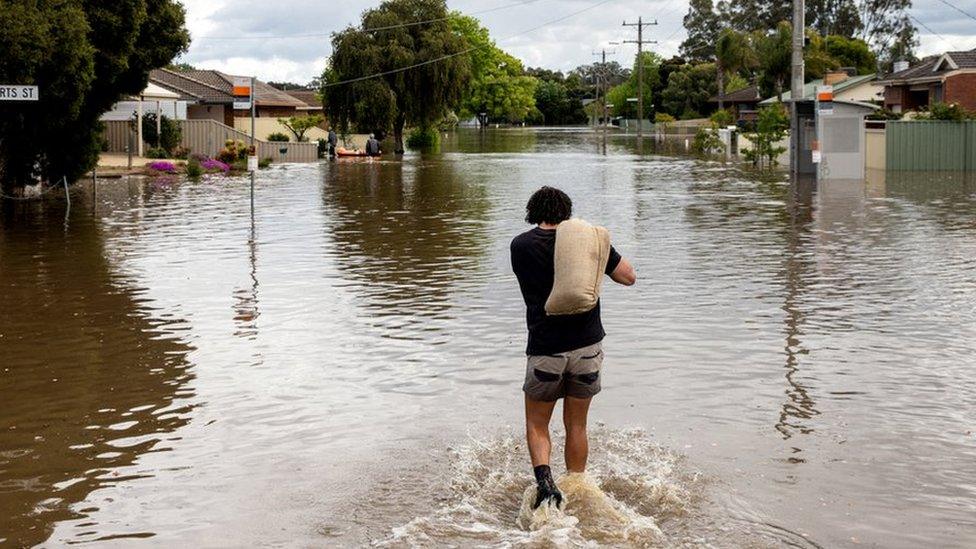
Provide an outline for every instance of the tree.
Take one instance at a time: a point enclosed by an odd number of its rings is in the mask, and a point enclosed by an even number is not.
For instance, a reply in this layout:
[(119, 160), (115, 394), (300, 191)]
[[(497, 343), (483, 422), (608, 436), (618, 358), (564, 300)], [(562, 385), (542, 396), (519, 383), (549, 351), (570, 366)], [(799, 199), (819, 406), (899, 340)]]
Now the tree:
[(697, 118), (707, 113), (709, 109), (709, 98), (716, 93), (715, 78), (715, 63), (705, 63), (696, 65), (686, 65), (669, 75), (668, 84), (662, 94), (662, 102), (665, 111), (674, 116), (682, 119)]
[(311, 129), (319, 126), (324, 120), (323, 115), (315, 114), (317, 115), (295, 116), (288, 118), (279, 118), (278, 122), (284, 126), (295, 135), (297, 141), (300, 142), (308, 141), (305, 137), (306, 132)]
[(756, 39), (759, 62), (759, 85), (762, 96), (776, 95), (781, 102), (785, 84), (791, 76), (792, 26), (786, 21), (780, 23), (772, 33), (767, 34), (757, 33)]
[(862, 30), (863, 26), (855, 0), (805, 0), (805, 22), (808, 27), (813, 29), (823, 36), (833, 35), (850, 36), (857, 36)]
[(721, 21), (718, 14), (715, 10), (712, 0), (691, 0), (689, 4), (689, 10), (683, 19), (683, 25), (687, 32), (687, 38), (681, 43), (680, 50), (683, 56), (690, 60), (703, 62), (712, 59), (715, 53), (715, 36), (722, 27)]
[(0, 52), (0, 81), (39, 85), (40, 101), (28, 104), (2, 103), (0, 107), (0, 182), (5, 190), (11, 191), (37, 180), (55, 181), (65, 176), (70, 183), (95, 165), (100, 147), (101, 115), (125, 95), (144, 90), (150, 69), (165, 66), (188, 45), (189, 36), (184, 27), (184, 13), (181, 5), (173, 0), (63, 1), (15, 2), (0, 0)]
[(489, 119), (500, 119), (510, 122), (522, 122), (535, 108), (535, 91), (538, 80), (524, 73), (522, 62), (498, 48), (491, 39), (488, 31), (475, 18), (455, 12), (451, 15), (450, 21), (454, 32), (465, 38), (469, 52), (472, 77), (461, 103), (462, 117), (467, 118), (477, 115), (480, 125), (486, 125)]
[(916, 30), (908, 15), (908, 10), (912, 5), (912, 0), (861, 0), (858, 6), (860, 19), (863, 25), (859, 37), (869, 44), (881, 59), (883, 63), (890, 63), (902, 57), (909, 58), (913, 57), (914, 49), (918, 44), (916, 36)]
[(608, 102), (614, 105), (613, 112), (615, 116), (623, 116), (629, 118), (637, 118), (637, 101), (627, 101), (638, 96), (639, 63), (643, 60), (644, 67), (644, 83), (643, 88), (645, 111), (645, 116), (648, 120), (653, 118), (654, 110), (653, 105), (654, 89), (660, 85), (659, 69), (662, 61), (661, 57), (654, 52), (644, 51), (640, 60), (635, 56), (634, 67), (630, 74), (630, 78), (625, 82), (612, 88), (608, 93)]
[(848, 38), (844, 36), (831, 35), (824, 38), (824, 45), (827, 52), (837, 63), (841, 67), (854, 67), (860, 75), (870, 74), (877, 71), (877, 58), (864, 41), (856, 38)]
[(744, 156), (759, 168), (775, 166), (776, 160), (786, 149), (776, 144), (786, 136), (786, 132), (789, 127), (789, 116), (783, 104), (775, 104), (759, 110), (755, 132), (746, 135), (752, 142), (755, 148), (743, 150)]
[[(392, 128), (397, 153), (403, 153), (404, 127), (409, 124), (423, 128), (432, 128), (448, 112), (459, 107), (471, 81), (471, 60), (466, 39), (451, 28), (445, 0), (386, 0), (380, 6), (363, 12), (361, 28), (348, 28), (332, 35), (333, 54), (322, 78), (322, 91), (329, 116), (344, 131), (352, 124), (362, 128), (385, 131)], [(430, 21), (422, 25), (402, 26), (404, 22)]]
[(759, 63), (748, 35), (728, 28), (722, 32), (717, 40), (715, 50), (718, 94), (718, 105), (720, 110), (724, 109), (725, 82), (727, 73), (738, 73), (741, 69), (752, 68)]

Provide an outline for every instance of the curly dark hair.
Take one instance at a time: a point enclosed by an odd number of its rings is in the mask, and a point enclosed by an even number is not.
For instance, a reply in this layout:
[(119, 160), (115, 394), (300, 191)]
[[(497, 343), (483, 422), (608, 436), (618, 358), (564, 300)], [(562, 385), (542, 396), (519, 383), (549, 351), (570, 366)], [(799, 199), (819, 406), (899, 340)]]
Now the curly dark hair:
[(543, 186), (531, 196), (526, 207), (526, 222), (532, 224), (546, 223), (555, 225), (572, 217), (572, 201), (568, 195), (562, 191), (553, 187)]

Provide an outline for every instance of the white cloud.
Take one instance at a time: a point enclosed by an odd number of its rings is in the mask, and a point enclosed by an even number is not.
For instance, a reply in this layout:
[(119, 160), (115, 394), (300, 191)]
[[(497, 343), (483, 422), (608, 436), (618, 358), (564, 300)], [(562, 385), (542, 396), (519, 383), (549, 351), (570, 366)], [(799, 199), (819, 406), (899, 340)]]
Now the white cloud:
[[(214, 68), (237, 74), (253, 74), (263, 79), (306, 82), (321, 72), (331, 51), (330, 34), (357, 22), (362, 11), (379, 4), (381, 0), (340, 0), (326, 1), (304, 0), (182, 0), (187, 9), (187, 24), (193, 38), (190, 50), (181, 60), (206, 68)], [(523, 34), (527, 30), (596, 4), (597, 0), (534, 0), (521, 5), (478, 15), (501, 47), (523, 60), (526, 65), (565, 70), (594, 61), (593, 52), (604, 47), (615, 50), (615, 59), (627, 66), (637, 49), (631, 43), (611, 46), (607, 43), (634, 38), (634, 29), (620, 26), (625, 19), (632, 21), (641, 15), (647, 20), (657, 19), (659, 24), (646, 30), (646, 37), (660, 43), (649, 47), (666, 57), (674, 55), (685, 36), (682, 19), (688, 8), (688, 0), (615, 0), (569, 19)], [(912, 14), (942, 38), (919, 26), (920, 54), (927, 55), (954, 48), (965, 49), (976, 47), (975, 22), (937, 0), (916, 0)], [(450, 8), (472, 13), (518, 3), (514, 0), (448, 0)], [(965, 10), (976, 14), (976, 0), (949, 0)]]

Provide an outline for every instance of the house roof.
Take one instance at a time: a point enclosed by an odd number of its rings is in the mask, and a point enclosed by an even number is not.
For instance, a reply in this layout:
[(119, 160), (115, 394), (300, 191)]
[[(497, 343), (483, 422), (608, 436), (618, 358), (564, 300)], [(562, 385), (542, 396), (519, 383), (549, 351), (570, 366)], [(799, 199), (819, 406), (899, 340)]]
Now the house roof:
[(167, 69), (155, 69), (150, 72), (149, 81), (163, 88), (179, 94), (181, 100), (195, 101), (203, 103), (228, 104), (233, 102), (233, 97), (229, 90), (225, 91), (213, 85), (198, 79), (188, 74)]
[(306, 107), (303, 107), (307, 110), (322, 110), (322, 102), (318, 95), (318, 92), (314, 90), (288, 90), (284, 92), (296, 99), (305, 103)]
[(914, 81), (939, 79), (948, 72), (960, 69), (976, 69), (976, 49), (965, 51), (952, 51), (939, 55), (935, 55), (924, 58), (921, 62), (907, 69), (884, 76), (877, 84), (884, 85), (907, 83)]
[[(760, 99), (759, 89), (757, 85), (753, 85), (728, 93), (723, 96), (723, 101), (731, 103), (745, 103), (758, 102)], [(718, 95), (710, 97), (709, 102), (714, 103), (718, 103)]]
[[(180, 94), (182, 99), (199, 101), (205, 103), (220, 103), (225, 104), (234, 103), (233, 84), (235, 76), (214, 70), (200, 70), (174, 71), (166, 69), (158, 69), (150, 72), (150, 81)], [(259, 80), (255, 80), (254, 92), (256, 106), (305, 108), (307, 105), (302, 101)]]
[[(871, 82), (876, 78), (876, 74), (853, 76), (832, 85), (835, 94), (862, 84)], [(816, 88), (823, 85), (824, 79), (817, 79), (803, 85), (803, 99), (810, 99), (814, 98), (816, 92)], [(760, 105), (767, 105), (778, 102), (778, 97), (774, 96), (760, 101)], [(781, 95), (784, 102), (792, 99), (791, 91), (786, 91)]]

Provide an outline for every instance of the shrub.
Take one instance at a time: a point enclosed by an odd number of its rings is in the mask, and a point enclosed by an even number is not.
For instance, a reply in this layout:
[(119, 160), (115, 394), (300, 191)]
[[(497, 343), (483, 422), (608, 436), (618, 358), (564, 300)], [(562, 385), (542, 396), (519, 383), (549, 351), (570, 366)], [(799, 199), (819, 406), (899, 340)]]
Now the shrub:
[(272, 142), (289, 142), (290, 138), (285, 134), (281, 132), (275, 132), (267, 135), (267, 141)]
[(143, 137), (146, 142), (154, 145), (158, 142), (160, 147), (169, 153), (173, 151), (179, 146), (182, 139), (182, 130), (180, 124), (164, 115), (160, 118), (160, 135), (157, 137), (156, 124), (157, 126), (156, 113), (149, 113), (144, 115), (142, 120), (143, 130)]
[(176, 148), (171, 151), (171, 157), (177, 159), (182, 159), (184, 160), (188, 158), (191, 152), (189, 148), (181, 146), (177, 146)]
[(717, 128), (713, 127), (700, 127), (697, 132), (691, 144), (691, 149), (695, 154), (704, 155), (718, 154), (724, 152), (724, 144), (718, 136)]
[(433, 128), (414, 128), (409, 135), (406, 144), (410, 149), (428, 149), (436, 147), (439, 143), (439, 134), (437, 130)]
[(171, 174), (176, 172), (176, 166), (172, 162), (162, 161), (155, 161), (148, 164), (147, 168), (154, 171), (159, 172), (171, 173)]
[(746, 135), (755, 145), (755, 149), (743, 149), (742, 154), (757, 167), (770, 167), (777, 164), (776, 158), (785, 151), (785, 147), (774, 145), (785, 137), (789, 124), (788, 114), (782, 104), (776, 104), (759, 110), (756, 123), (756, 131)]
[(199, 178), (204, 172), (200, 160), (194, 158), (190, 158), (186, 165), (186, 172), (189, 177), (193, 179)]
[(733, 121), (733, 116), (731, 112), (727, 109), (717, 111), (711, 115), (710, 120), (712, 124), (718, 127), (725, 127), (731, 125)]
[(225, 163), (232, 164), (237, 161), (246, 159), (252, 147), (246, 146), (242, 140), (227, 140), (225, 143), (225, 147), (218, 153), (217, 158), (218, 159)]
[(169, 158), (169, 155), (166, 150), (161, 147), (153, 147), (148, 149), (144, 153), (144, 157), (152, 159), (162, 159)]
[(969, 111), (956, 103), (947, 104), (945, 103), (935, 103), (930, 106), (928, 113), (919, 113), (918, 119), (956, 121), (961, 121), (976, 118), (976, 112)]
[(899, 120), (903, 117), (903, 113), (897, 113), (892, 111), (888, 109), (881, 109), (877, 110), (866, 116), (866, 119), (871, 120)]
[(273, 160), (271, 157), (265, 157), (267, 158), (260, 159), (258, 164), (260, 169), (261, 168), (266, 168), (271, 165), (271, 164)]
[(209, 173), (221, 172), (226, 173), (230, 171), (230, 166), (227, 164), (218, 160), (210, 159), (205, 159), (201, 164), (202, 169)]
[(328, 141), (321, 138), (317, 140), (317, 152), (318, 158), (323, 158), (326, 156), (328, 149)]

